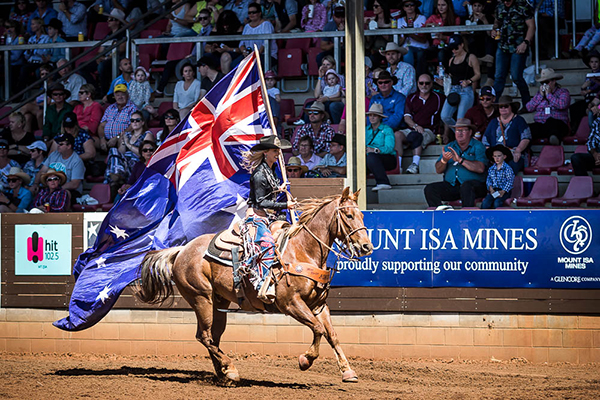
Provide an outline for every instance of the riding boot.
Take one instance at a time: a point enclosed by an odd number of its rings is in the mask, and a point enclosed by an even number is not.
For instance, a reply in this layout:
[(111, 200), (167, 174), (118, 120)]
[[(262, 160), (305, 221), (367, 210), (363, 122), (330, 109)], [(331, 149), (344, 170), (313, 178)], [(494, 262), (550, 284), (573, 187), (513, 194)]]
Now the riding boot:
[(262, 285), (259, 291), (257, 296), (259, 300), (260, 300), (266, 304), (270, 304), (274, 303), (276, 295), (275, 292), (275, 287), (274, 283), (272, 279), (272, 274), (270, 270), (269, 273)]

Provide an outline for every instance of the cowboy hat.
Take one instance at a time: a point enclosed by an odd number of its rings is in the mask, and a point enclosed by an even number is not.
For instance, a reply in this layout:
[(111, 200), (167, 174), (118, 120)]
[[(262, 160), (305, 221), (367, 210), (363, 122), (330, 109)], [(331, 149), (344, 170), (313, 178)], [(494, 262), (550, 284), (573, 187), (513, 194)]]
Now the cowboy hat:
[(325, 106), (322, 102), (316, 101), (309, 106), (310, 107), (305, 108), (305, 111), (317, 111), (323, 113), (325, 113)]
[(367, 113), (366, 112), (367, 115), (371, 114), (373, 115), (377, 115), (383, 118), (387, 118), (388, 117), (384, 114), (383, 113), (383, 105), (378, 103), (375, 103), (371, 105)]
[(373, 80), (376, 85), (379, 80), (392, 80), (392, 84), (394, 85), (398, 82), (398, 78), (396, 76), (392, 75), (387, 70), (383, 70), (385, 71), (380, 72), (377, 78)]
[(46, 173), (41, 175), (41, 180), (42, 184), (47, 186), (46, 182), (48, 177), (53, 176), (57, 176), (60, 180), (59, 185), (63, 185), (66, 182), (67, 178), (64, 172), (60, 171), (57, 171), (53, 169), (49, 169)]
[(126, 24), (126, 17), (125, 13), (121, 10), (116, 8), (113, 8), (108, 16), (109, 18), (113, 18), (119, 21), (123, 24)]
[(486, 156), (490, 161), (494, 162), (493, 158), (493, 154), (495, 151), (499, 151), (503, 153), (506, 157), (506, 158), (505, 162), (509, 162), (513, 160), (513, 156), (511, 151), (506, 146), (499, 144), (496, 145), (491, 147), (487, 149), (486, 150)]
[(509, 104), (513, 109), (514, 112), (515, 107), (519, 108), (520, 104), (520, 103), (516, 101), (515, 100), (514, 102), (512, 97), (508, 95), (504, 95), (499, 98), (499, 100), (495, 103), (492, 104), (496, 106)]
[(463, 127), (468, 127), (473, 131), (477, 130), (476, 129), (476, 126), (472, 124), (470, 119), (464, 118), (459, 118), (456, 123), (455, 125), (451, 125), (450, 127), (452, 128)]
[(404, 47), (400, 46), (394, 42), (388, 42), (385, 49), (380, 49), (380, 54), (385, 55), (385, 53), (390, 52), (398, 52), (402, 54), (403, 55), (408, 53), (408, 49)]
[(62, 91), (64, 94), (65, 100), (69, 98), (71, 96), (71, 92), (70, 91), (66, 89), (64, 85), (60, 83), (57, 83), (53, 85), (48, 89), (47, 94), (48, 96), (52, 96), (53, 93), (57, 91)]
[(308, 167), (306, 165), (302, 165), (300, 158), (293, 156), (295, 157), (290, 157), (290, 158), (286, 164), (286, 167), (297, 167), (301, 168), (302, 172), (302, 173), (306, 173), (308, 171)]
[(404, 3), (410, 2), (408, 3), (414, 3), (416, 8), (420, 7), (422, 4), (422, 2), (418, 0), (406, 0), (402, 1), (402, 5), (403, 7)]
[(11, 167), (8, 176), (7, 174), (7, 178), (11, 178), (9, 177), (14, 176), (22, 180), (23, 184), (23, 186), (27, 186), (29, 183), (31, 178), (30, 177), (27, 173), (23, 172), (23, 170), (19, 167)]
[(554, 69), (550, 68), (544, 68), (546, 69), (542, 69), (540, 76), (536, 81), (542, 83), (544, 83), (554, 79), (558, 80), (563, 79), (563, 75), (561, 75), (555, 72)]
[(274, 149), (288, 149), (292, 147), (290, 142), (285, 139), (281, 139), (275, 135), (270, 135), (261, 137), (259, 143), (253, 146), (249, 151), (256, 151)]
[(338, 133), (335, 133), (331, 140), (327, 141), (327, 143), (336, 143), (345, 147), (346, 145), (346, 135)]

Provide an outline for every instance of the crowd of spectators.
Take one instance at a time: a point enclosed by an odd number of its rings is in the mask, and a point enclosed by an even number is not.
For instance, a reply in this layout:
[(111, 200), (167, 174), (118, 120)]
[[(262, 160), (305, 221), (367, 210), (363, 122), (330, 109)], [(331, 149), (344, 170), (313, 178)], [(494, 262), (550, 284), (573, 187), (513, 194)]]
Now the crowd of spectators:
[[(528, 166), (532, 139), (544, 139), (555, 145), (577, 128), (570, 115), (586, 116), (593, 131), (598, 129), (600, 79), (588, 78), (581, 89), (586, 101), (572, 108), (569, 91), (559, 85), (562, 76), (548, 67), (539, 76), (540, 91), (532, 99), (522, 75), (534, 36), (533, 7), (527, 0), (405, 1), (370, 0), (365, 3), (365, 30), (398, 28), (398, 43), (389, 35), (367, 36), (365, 66), (367, 168), (376, 178), (375, 192), (392, 188), (386, 172), (397, 169), (400, 173), (419, 174), (422, 150), (434, 142), (447, 145), (436, 164), (436, 172), (445, 174), (444, 186), (426, 188), (427, 201), (431, 205), (459, 196), (466, 205), (489, 192), (486, 207), (495, 206), (508, 190), (485, 184), (488, 163), (501, 172), (509, 166), (514, 175)], [(101, 176), (113, 189), (113, 195), (122, 194), (147, 160), (147, 152), (161, 142), (193, 106), (256, 45), (263, 58), (269, 57), (274, 70), (266, 72), (269, 99), (279, 124), (283, 121), (278, 111), (282, 95), (277, 86), (278, 42), (272, 39), (267, 55), (262, 40), (207, 42), (197, 63), (195, 50), (185, 59), (168, 61), (161, 76), (152, 77), (144, 67), (133, 65), (126, 56), (125, 42), (116, 50), (120, 75), (112, 80), (112, 55), (101, 57), (76, 74), (72, 74), (63, 48), (11, 51), (9, 62), (15, 93), (58, 67), (60, 73), (48, 85), (48, 91), (10, 116), (10, 124), (0, 138), (0, 165), (4, 187), (17, 199), (22, 188), (31, 192), (30, 207), (43, 186), (46, 197), (53, 195), (72, 202), (82, 194), (82, 181), (86, 175)], [(257, 2), (246, 0), (177, 2), (161, 37), (253, 35), (304, 30), (308, 32), (332, 32), (345, 30), (345, 3), (334, 0), (264, 0)], [(318, 69), (311, 100), (307, 103), (292, 139), (294, 156), (289, 162), (294, 174), (309, 177), (345, 176), (345, 89), (343, 40), (341, 61), (334, 57), (334, 38), (325, 36), (313, 42), (321, 51), (316, 58)], [(26, 0), (17, 0), (4, 26), (4, 43), (44, 44), (78, 40), (78, 36), (87, 37), (96, 23), (107, 22), (109, 37), (129, 22), (136, 22), (151, 5), (132, 1), (98, 0), (88, 9), (74, 0), (63, 0), (54, 8), (45, 0), (35, 0), (35, 8)], [(493, 24), (491, 32), (426, 34), (422, 33), (401, 34), (403, 28)], [(600, 70), (600, 54), (586, 50), (597, 34), (592, 30), (569, 56), (584, 56), (593, 73)], [(173, 91), (173, 108), (159, 116), (153, 102), (164, 95), (168, 84), (175, 74), (179, 79)], [(509, 72), (521, 95), (521, 103), (502, 93)], [(161, 131), (154, 133), (147, 126), (151, 119), (160, 119)], [(10, 187), (7, 176), (24, 178), (26, 172), (30, 178)], [(534, 112), (534, 124), (528, 125), (520, 114)], [(402, 159), (406, 151), (413, 159), (403, 171)], [(33, 131), (42, 130), (42, 140), (36, 142)], [(169, 44), (161, 47), (161, 59), (168, 53)], [(46, 95), (49, 102), (44, 116), (42, 108)], [(599, 158), (589, 149), (596, 166)], [(8, 151), (2, 156), (2, 139)], [(106, 165), (98, 161), (97, 153), (105, 159)], [(156, 90), (152, 89), (151, 80), (156, 78)], [(18, 203), (16, 210), (27, 210)]]

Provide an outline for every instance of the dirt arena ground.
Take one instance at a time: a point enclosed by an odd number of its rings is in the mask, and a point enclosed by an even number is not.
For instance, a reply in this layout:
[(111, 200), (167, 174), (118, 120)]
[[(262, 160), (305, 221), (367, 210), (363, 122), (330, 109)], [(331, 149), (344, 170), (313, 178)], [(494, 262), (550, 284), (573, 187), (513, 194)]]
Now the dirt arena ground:
[(430, 361), (375, 361), (354, 358), (351, 362), (360, 379), (356, 384), (343, 384), (333, 359), (321, 359), (307, 372), (299, 371), (296, 360), (290, 357), (267, 357), (256, 355), (235, 358), (235, 363), (241, 375), (242, 381), (234, 386), (225, 386), (215, 381), (210, 360), (202, 356), (178, 357), (169, 356), (159, 357), (93, 355), (0, 353), (0, 398), (31, 399), (70, 399), (74, 398), (159, 400), (168, 399), (295, 399), (315, 398), (326, 399), (439, 399), (596, 399), (600, 398), (600, 364), (578, 365), (561, 364), (535, 365), (519, 359), (505, 362)]

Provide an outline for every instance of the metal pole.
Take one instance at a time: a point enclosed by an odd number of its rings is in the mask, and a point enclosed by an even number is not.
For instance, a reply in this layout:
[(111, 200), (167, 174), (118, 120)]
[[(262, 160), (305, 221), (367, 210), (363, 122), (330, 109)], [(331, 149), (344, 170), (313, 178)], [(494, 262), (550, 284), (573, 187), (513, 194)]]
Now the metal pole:
[(137, 49), (137, 45), (133, 42), (131, 42), (131, 57), (130, 62), (131, 60), (131, 65), (135, 68), (137, 68), (138, 60), (137, 61), (138, 56)]
[(48, 104), (47, 103), (48, 97), (47, 93), (48, 89), (48, 80), (45, 80), (44, 83), (44, 92), (43, 96), (44, 100), (43, 105), (43, 121), (45, 125), (46, 120), (45, 119), (46, 117)]
[(130, 31), (128, 28), (126, 31), (126, 58), (130, 58), (130, 43), (131, 45)]
[(340, 67), (341, 63), (340, 56), (340, 44), (339, 39), (338, 37), (334, 37), (334, 58), (336, 62), (336, 72), (340, 73)]
[(271, 44), (269, 39), (265, 39), (264, 42), (264, 62), (265, 66), (264, 64), (265, 71), (267, 71), (271, 69), (271, 63), (270, 48)]
[(112, 57), (111, 56), (112, 62), (112, 80), (113, 80), (117, 77), (118, 73), (118, 47), (114, 47), (116, 48), (113, 48), (111, 53)]
[(65, 59), (68, 61), (70, 61), (71, 55), (71, 49), (67, 47), (65, 50)]
[[(576, 8), (575, 1), (571, 1), (572, 7), (573, 27), (572, 37), (572, 41), (573, 47), (576, 46), (576, 20), (577, 22), (576, 13)], [(593, 16), (593, 11), (592, 14)]]
[(10, 51), (5, 51), (4, 54), (4, 69), (5, 73), (4, 92), (4, 99), (5, 101), (9, 99), (10, 97), (10, 85), (11, 81), (10, 76)]
[(536, 9), (535, 12), (534, 16), (535, 28), (536, 35), (535, 36), (535, 66), (536, 74), (539, 74), (540, 70), (539, 59), (539, 35), (537, 34), (538, 30), (538, 9)]
[(555, 37), (555, 58), (558, 59), (559, 57), (559, 44), (558, 23), (558, 0), (554, 0), (554, 17)]

